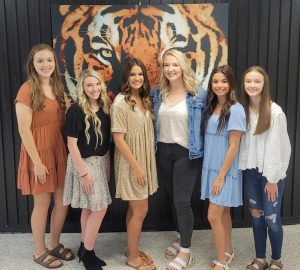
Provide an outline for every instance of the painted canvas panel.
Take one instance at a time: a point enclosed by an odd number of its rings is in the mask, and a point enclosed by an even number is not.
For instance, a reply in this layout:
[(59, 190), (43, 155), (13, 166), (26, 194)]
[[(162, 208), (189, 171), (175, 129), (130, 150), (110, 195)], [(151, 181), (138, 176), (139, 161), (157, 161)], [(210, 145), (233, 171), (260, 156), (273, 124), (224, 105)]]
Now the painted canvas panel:
[(68, 97), (75, 97), (76, 78), (82, 69), (90, 68), (100, 72), (105, 79), (110, 95), (114, 96), (118, 91), (122, 61), (129, 54), (141, 59), (145, 63), (151, 85), (156, 85), (159, 81), (159, 68), (162, 54), (168, 49), (174, 47), (186, 54), (202, 85), (206, 87), (209, 75), (214, 66), (227, 63), (228, 46), (227, 42), (228, 16), (228, 4), (174, 4), (170, 5), (85, 5), (52, 5), (52, 14), (53, 45), (57, 53)]

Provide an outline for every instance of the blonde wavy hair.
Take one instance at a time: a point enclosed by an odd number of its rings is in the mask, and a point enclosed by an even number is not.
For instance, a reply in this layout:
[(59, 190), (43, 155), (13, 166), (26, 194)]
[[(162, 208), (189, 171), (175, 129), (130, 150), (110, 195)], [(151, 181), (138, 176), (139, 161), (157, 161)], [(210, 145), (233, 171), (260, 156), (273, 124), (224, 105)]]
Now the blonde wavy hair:
[(106, 114), (109, 114), (109, 110), (110, 100), (107, 94), (107, 89), (104, 80), (100, 74), (93, 70), (89, 69), (85, 69), (79, 74), (78, 81), (76, 88), (79, 106), (81, 107), (85, 115), (85, 122), (86, 126), (85, 131), (85, 135), (87, 140), (87, 144), (91, 143), (90, 142), (90, 138), (89, 131), (91, 125), (89, 121), (91, 119), (94, 127), (94, 131), (97, 139), (95, 148), (96, 150), (99, 140), (100, 136), (100, 144), (102, 144), (103, 138), (101, 130), (101, 122), (96, 113), (91, 110), (91, 105), (89, 99), (84, 91), (84, 80), (88, 77), (94, 77), (100, 82), (101, 86), (101, 92), (98, 101), (99, 107), (103, 109)]
[(26, 74), (31, 88), (32, 94), (32, 107), (33, 111), (43, 110), (45, 101), (45, 96), (42, 90), (41, 86), (41, 82), (33, 63), (35, 54), (43, 50), (47, 50), (52, 53), (54, 58), (55, 66), (53, 73), (51, 74), (51, 78), (50, 83), (55, 96), (59, 104), (60, 110), (65, 110), (64, 87), (61, 80), (61, 76), (58, 63), (57, 57), (53, 48), (46, 44), (36, 44), (31, 50), (28, 56), (27, 61), (25, 68)]
[(164, 101), (171, 87), (169, 81), (166, 77), (164, 73), (164, 66), (165, 58), (168, 56), (172, 56), (176, 58), (178, 62), (183, 74), (182, 78), (184, 86), (185, 86), (186, 90), (190, 92), (195, 96), (197, 95), (198, 81), (197, 83), (196, 75), (187, 59), (187, 57), (180, 51), (176, 49), (173, 48), (168, 50), (163, 54), (162, 59), (162, 63), (160, 67), (160, 94), (162, 98)]

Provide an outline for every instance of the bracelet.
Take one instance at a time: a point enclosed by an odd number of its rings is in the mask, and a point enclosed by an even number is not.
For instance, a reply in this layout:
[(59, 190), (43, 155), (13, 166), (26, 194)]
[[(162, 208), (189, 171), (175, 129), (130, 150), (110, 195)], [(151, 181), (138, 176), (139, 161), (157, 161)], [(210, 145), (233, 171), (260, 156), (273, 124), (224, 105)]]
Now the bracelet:
[(216, 178), (221, 181), (225, 181), (224, 180), (225, 177), (217, 176)]
[(89, 174), (87, 173), (83, 175), (80, 177), (83, 178)]

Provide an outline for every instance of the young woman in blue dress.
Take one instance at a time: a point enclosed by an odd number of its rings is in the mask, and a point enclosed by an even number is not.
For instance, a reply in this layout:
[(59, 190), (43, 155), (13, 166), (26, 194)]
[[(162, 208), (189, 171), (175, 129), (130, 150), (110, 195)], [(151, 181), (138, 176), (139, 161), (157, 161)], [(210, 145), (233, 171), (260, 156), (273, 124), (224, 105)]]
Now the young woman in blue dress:
[(239, 104), (235, 95), (235, 89), (236, 89), (234, 76), (231, 66), (225, 65), (214, 69), (211, 74), (208, 87), (207, 100), (204, 118), (205, 129), (204, 152), (204, 158), (202, 172), (201, 199), (209, 199), (208, 219), (212, 228), (217, 255), (217, 260), (212, 261), (211, 270), (229, 269), (228, 265), (232, 260), (234, 255), (232, 247), (231, 238), (232, 224), (230, 212), (230, 208), (242, 205), (242, 175), (238, 168), (238, 156), (240, 141), (242, 133), (246, 131), (246, 119), (244, 110), (241, 104)]

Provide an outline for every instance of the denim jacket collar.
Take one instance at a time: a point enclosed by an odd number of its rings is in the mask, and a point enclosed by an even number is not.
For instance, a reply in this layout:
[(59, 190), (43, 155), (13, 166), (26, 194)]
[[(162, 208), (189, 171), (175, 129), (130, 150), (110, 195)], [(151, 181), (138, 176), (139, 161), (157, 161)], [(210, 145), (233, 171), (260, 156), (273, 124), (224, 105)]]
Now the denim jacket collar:
[[(206, 91), (200, 87), (196, 96), (190, 91), (187, 92), (186, 98), (188, 110), (188, 127), (189, 149), (189, 155), (190, 159), (198, 158), (203, 156), (203, 137), (201, 131), (201, 122), (203, 118), (203, 114), (205, 106), (206, 98)], [(157, 145), (158, 131), (158, 114), (160, 106), (162, 101), (160, 95), (160, 90), (158, 85), (151, 91), (151, 95), (153, 104), (154, 122), (154, 128), (155, 146)]]

